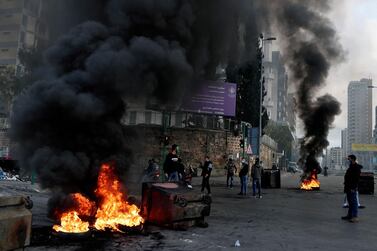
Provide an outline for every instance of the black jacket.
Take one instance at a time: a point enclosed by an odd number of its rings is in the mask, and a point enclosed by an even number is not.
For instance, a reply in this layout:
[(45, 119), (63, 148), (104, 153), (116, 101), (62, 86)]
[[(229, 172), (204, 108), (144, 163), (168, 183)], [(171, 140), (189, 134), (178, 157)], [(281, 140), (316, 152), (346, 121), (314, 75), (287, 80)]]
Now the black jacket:
[(356, 163), (354, 164), (350, 164), (349, 168), (348, 168), (344, 177), (344, 192), (350, 192), (350, 190), (356, 190), (358, 187), (359, 179), (362, 167), (362, 166)]
[(208, 173), (208, 176), (210, 176), (213, 166), (212, 162), (210, 161), (205, 161), (203, 166), (202, 169), (202, 176), (206, 176)]
[(247, 176), (249, 171), (249, 165), (245, 163), (242, 163), (242, 167), (239, 173), (239, 175), (240, 177), (245, 176)]
[[(165, 173), (170, 174), (174, 172), (178, 171), (179, 168), (178, 157), (176, 154), (170, 153), (166, 156), (166, 158), (163, 167)], [(175, 159), (178, 161), (173, 161), (173, 159)]]

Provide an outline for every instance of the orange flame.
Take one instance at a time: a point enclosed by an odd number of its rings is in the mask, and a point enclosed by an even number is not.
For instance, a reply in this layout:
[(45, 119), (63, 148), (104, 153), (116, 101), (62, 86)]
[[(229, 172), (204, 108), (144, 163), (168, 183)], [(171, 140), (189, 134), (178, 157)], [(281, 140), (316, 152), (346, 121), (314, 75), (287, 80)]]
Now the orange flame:
[(302, 181), (300, 189), (307, 190), (312, 190), (320, 187), (320, 183), (318, 179), (317, 178), (315, 173), (312, 173), (310, 178), (306, 179), (303, 181)]
[(120, 182), (114, 172), (113, 168), (107, 164), (101, 166), (96, 188), (95, 193), (99, 202), (98, 208), (96, 208), (96, 202), (91, 201), (80, 193), (71, 194), (70, 197), (74, 203), (74, 209), (63, 213), (61, 216), (61, 226), (56, 225), (52, 226), (55, 231), (60, 231), (64, 232), (77, 233), (85, 232), (89, 230), (89, 223), (81, 220), (79, 216), (95, 216), (96, 220), (94, 226), (96, 229), (101, 230), (111, 229), (113, 231), (120, 231), (119, 226), (121, 225), (130, 227), (137, 226), (143, 223), (144, 219), (139, 215), (140, 209), (135, 205), (130, 205), (126, 200), (126, 196), (122, 191)]
[(137, 226), (144, 222), (143, 218), (139, 214), (140, 210), (137, 206), (128, 204), (126, 197), (121, 190), (120, 182), (114, 173), (113, 168), (109, 167), (111, 166), (106, 164), (102, 165), (98, 179), (97, 188), (95, 192), (98, 198), (100, 198), (101, 202), (96, 214), (96, 220), (94, 227), (99, 230), (104, 230), (108, 228), (114, 231), (120, 231), (118, 227), (120, 225), (126, 226), (130, 227)]
[(75, 233), (81, 233), (89, 231), (89, 223), (87, 222), (83, 222), (79, 217), (77, 212), (75, 211), (69, 211), (71, 212), (64, 213), (62, 214), (61, 221), (61, 225), (55, 225), (54, 224), (53, 229), (58, 232)]
[(90, 201), (90, 200), (81, 194), (79, 193), (75, 193), (70, 195), (70, 197), (74, 200), (75, 204), (75, 209), (80, 216), (90, 216), (94, 215), (96, 207), (95, 202)]

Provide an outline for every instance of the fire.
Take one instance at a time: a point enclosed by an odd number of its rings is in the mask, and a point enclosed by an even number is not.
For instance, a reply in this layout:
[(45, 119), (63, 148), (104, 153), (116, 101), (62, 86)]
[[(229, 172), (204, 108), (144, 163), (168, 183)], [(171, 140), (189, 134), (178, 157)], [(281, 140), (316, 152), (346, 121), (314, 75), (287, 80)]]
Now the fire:
[(90, 216), (94, 215), (96, 207), (95, 202), (90, 201), (90, 200), (81, 194), (79, 193), (75, 193), (70, 195), (71, 197), (74, 201), (76, 206), (75, 208), (79, 216)]
[(54, 224), (53, 229), (58, 232), (75, 233), (81, 233), (89, 231), (89, 223), (87, 222), (83, 222), (79, 217), (77, 212), (75, 211), (71, 211), (67, 213), (63, 213), (61, 219), (61, 225), (55, 225)]
[(139, 215), (140, 209), (135, 205), (131, 205), (126, 201), (126, 197), (121, 188), (121, 184), (114, 172), (113, 167), (107, 164), (101, 165), (101, 167), (97, 183), (97, 189), (94, 191), (97, 198), (98, 208), (95, 202), (91, 201), (80, 193), (70, 194), (69, 199), (75, 204), (68, 211), (61, 214), (61, 226), (55, 225), (52, 227), (56, 231), (75, 233), (81, 233), (89, 230), (89, 223), (81, 220), (79, 216), (90, 217), (95, 216), (95, 220), (94, 227), (98, 230), (104, 230), (109, 229), (113, 231), (121, 231), (118, 226), (124, 226), (131, 227), (140, 225), (144, 222), (143, 218)]
[(140, 225), (143, 221), (143, 219), (139, 214), (139, 209), (134, 205), (129, 205), (127, 201), (126, 202), (126, 197), (121, 190), (120, 182), (115, 175), (112, 169), (109, 165), (102, 165), (98, 179), (97, 188), (95, 192), (98, 198), (102, 201), (100, 206), (97, 211), (96, 216), (96, 220), (94, 227), (99, 230), (105, 230), (107, 227), (114, 231), (120, 231), (118, 227), (120, 225), (131, 227)]
[(317, 180), (317, 175), (313, 172), (309, 178), (302, 181), (300, 189), (307, 190), (312, 190), (318, 188), (320, 188), (320, 183), (318, 179)]

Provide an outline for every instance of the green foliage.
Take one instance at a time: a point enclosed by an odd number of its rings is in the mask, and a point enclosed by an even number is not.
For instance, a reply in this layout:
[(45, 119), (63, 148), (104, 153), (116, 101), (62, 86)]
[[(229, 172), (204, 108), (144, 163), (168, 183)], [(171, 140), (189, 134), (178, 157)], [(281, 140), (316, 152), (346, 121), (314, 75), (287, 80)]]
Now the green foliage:
[(5, 112), (8, 113), (10, 112), (12, 103), (16, 95), (18, 95), (22, 90), (22, 84), (19, 78), (17, 77), (16, 76), (15, 71), (15, 67), (13, 66), (2, 66), (4, 67), (0, 67), (0, 101), (3, 104)]
[(286, 156), (289, 160), (291, 158), (292, 150), (292, 143), (294, 139), (288, 125), (276, 122), (270, 120), (268, 124), (265, 129), (265, 134), (272, 138), (274, 141), (278, 143), (279, 152), (283, 151), (284, 150)]
[(16, 70), (14, 65), (9, 65), (0, 67), (0, 105), (2, 102), (5, 111), (8, 115), (10, 113), (14, 99), (28, 86), (36, 80), (33, 75), (33, 71), (42, 64), (42, 54), (41, 50), (33, 49), (21, 49), (18, 56), (23, 67), (22, 73), (16, 74)]
[[(262, 69), (262, 52), (260, 46), (259, 39), (255, 46), (256, 53), (254, 58), (240, 65), (229, 65), (226, 70), (227, 77), (227, 81), (230, 82), (237, 83), (237, 107), (236, 116), (238, 120), (243, 121), (250, 123), (254, 127), (259, 127), (260, 99), (260, 84)], [(262, 120), (262, 129), (267, 125), (268, 119), (267, 113), (264, 106), (262, 112), (263, 113)], [(267, 95), (264, 86), (264, 81), (262, 81), (263, 85), (263, 98)]]

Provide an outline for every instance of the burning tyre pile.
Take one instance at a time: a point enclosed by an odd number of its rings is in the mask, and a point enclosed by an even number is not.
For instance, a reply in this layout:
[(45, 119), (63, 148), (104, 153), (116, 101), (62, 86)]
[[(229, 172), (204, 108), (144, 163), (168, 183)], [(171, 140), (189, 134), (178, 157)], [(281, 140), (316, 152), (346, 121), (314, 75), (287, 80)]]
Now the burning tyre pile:
[(91, 228), (100, 231), (105, 231), (122, 232), (122, 228), (141, 227), (145, 220), (139, 214), (140, 210), (136, 205), (130, 204), (126, 201), (126, 196), (122, 190), (120, 181), (115, 175), (112, 165), (106, 164), (101, 166), (98, 178), (97, 187), (94, 192), (96, 201), (94, 201), (79, 193), (70, 194), (65, 200), (67, 207), (62, 210), (58, 207), (55, 212), (55, 216), (59, 218), (60, 225), (53, 225), (54, 231), (58, 232), (75, 234), (88, 232)]
[(307, 158), (304, 169), (304, 173), (301, 178), (301, 182), (300, 189), (302, 190), (306, 190), (310, 191), (315, 190), (319, 190), (320, 188), (320, 182), (318, 179), (318, 174), (320, 174), (322, 169), (321, 168), (319, 164), (315, 158)]

